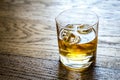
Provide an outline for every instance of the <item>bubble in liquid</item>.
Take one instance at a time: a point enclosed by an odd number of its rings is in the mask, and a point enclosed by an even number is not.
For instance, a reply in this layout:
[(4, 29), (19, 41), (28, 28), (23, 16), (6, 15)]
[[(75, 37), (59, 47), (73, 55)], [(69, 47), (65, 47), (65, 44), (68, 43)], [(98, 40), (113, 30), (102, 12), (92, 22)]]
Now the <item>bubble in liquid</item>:
[(81, 40), (79, 36), (75, 35), (72, 30), (62, 29), (60, 32), (60, 38), (66, 42), (70, 42), (68, 43), (73, 44), (80, 42), (80, 40)]
[(81, 34), (87, 34), (91, 32), (92, 30), (92, 29), (88, 24), (84, 24), (82, 25), (78, 25), (77, 28), (77, 32)]

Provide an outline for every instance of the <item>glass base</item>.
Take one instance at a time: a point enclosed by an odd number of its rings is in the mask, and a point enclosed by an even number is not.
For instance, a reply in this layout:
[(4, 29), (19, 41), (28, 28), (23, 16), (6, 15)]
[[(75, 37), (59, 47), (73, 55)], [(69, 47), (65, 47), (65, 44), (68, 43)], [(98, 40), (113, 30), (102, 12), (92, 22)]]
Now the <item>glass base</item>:
[(61, 55), (60, 56), (60, 60), (61, 62), (66, 68), (77, 71), (83, 71), (89, 68), (94, 62), (92, 59), (91, 61), (92, 57), (86, 58), (88, 59), (80, 60), (72, 60), (65, 57)]

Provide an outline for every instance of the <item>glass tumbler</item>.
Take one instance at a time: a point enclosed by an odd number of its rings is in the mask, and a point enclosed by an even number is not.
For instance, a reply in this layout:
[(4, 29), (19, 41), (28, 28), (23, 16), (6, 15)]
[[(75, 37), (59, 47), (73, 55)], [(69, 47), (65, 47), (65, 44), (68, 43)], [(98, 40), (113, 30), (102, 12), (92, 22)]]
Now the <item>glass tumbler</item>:
[(98, 26), (99, 20), (97, 14), (92, 11), (87, 9), (73, 8), (71, 9), (69, 9), (62, 12), (55, 18), (56, 24), (57, 35), (58, 41), (59, 53), (60, 57), (60, 61), (68, 68), (76, 70), (81, 70), (86, 69), (92, 65), (95, 64), (96, 58), (97, 45), (98, 37)]

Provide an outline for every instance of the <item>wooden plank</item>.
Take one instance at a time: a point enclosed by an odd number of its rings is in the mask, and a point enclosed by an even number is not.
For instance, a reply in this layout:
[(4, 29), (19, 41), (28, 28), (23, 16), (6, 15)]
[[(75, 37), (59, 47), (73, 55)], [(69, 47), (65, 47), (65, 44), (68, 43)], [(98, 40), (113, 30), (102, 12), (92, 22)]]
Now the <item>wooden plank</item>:
[[(0, 54), (0, 74), (2, 78), (7, 79), (7, 78), (15, 80), (17, 79), (26, 80), (41, 80), (39, 79), (44, 80), (44, 79), (47, 80), (65, 80), (70, 79), (75, 80), (80, 79), (89, 80), (87, 79), (92, 80), (119, 80), (120, 76), (119, 77), (120, 73), (120, 69), (110, 68), (104, 67), (103, 64), (106, 65), (106, 60), (102, 57), (98, 57), (100, 58), (99, 59), (101, 58), (101, 61), (97, 64), (102, 63), (101, 67), (100, 65), (97, 66), (93, 69), (87, 71), (83, 73), (72, 71), (64, 68), (61, 64), (60, 62), (59, 64), (59, 60), (48, 60), (36, 58), (29, 57), (17, 56), (12, 55)], [(109, 67), (109, 65), (107, 66)], [(112, 60), (112, 57), (111, 58)]]

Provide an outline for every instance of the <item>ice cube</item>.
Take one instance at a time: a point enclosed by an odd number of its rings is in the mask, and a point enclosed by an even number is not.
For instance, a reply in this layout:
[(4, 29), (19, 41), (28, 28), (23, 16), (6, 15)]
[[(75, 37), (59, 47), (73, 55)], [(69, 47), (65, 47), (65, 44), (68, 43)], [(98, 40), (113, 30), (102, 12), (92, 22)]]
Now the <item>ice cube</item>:
[(72, 24), (69, 24), (64, 28), (72, 31), (76, 31), (77, 28), (76, 25)]
[(67, 28), (71, 28), (69, 29), (74, 28), (73, 26), (73, 24), (69, 24), (65, 27)]
[(92, 30), (92, 29), (88, 24), (85, 24), (77, 26), (77, 32), (81, 34), (87, 34), (91, 32)]
[(68, 42), (72, 44), (79, 43), (80, 41), (80, 37), (72, 33), (71, 33), (68, 39)]
[(69, 42), (70, 44), (74, 44), (80, 42), (80, 37), (74, 34), (73, 31), (65, 29), (62, 29), (60, 32), (60, 39), (64, 40), (65, 42)]
[(65, 29), (61, 29), (60, 34), (60, 39), (62, 39), (66, 41), (71, 32), (70, 31), (70, 30)]

